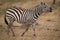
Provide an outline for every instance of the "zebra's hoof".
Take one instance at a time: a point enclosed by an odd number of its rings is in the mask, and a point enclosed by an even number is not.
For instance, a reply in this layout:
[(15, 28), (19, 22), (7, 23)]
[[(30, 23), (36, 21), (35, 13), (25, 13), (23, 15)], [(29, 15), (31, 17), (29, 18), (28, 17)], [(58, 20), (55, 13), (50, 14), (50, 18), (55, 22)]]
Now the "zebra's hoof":
[(12, 36), (15, 37), (15, 35)]
[(35, 34), (32, 36), (37, 36)]
[(21, 36), (23, 36), (22, 34)]
[(24, 36), (24, 32), (23, 34), (20, 36)]

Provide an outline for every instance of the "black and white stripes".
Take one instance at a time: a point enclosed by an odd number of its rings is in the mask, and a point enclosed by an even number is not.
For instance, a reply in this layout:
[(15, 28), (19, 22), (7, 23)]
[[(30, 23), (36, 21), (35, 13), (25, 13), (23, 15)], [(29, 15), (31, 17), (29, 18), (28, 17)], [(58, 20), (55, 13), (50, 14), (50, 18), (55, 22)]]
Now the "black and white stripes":
[(19, 22), (23, 23), (27, 22), (26, 23), (28, 22), (32, 22), (33, 20), (33, 22), (37, 19), (40, 14), (38, 12), (37, 14), (37, 10), (36, 12), (37, 8), (33, 10), (29, 9), (19, 9), (15, 7), (11, 8), (6, 11), (6, 16), (8, 16), (12, 18), (16, 21)]
[[(6, 14), (4, 18), (5, 19), (5, 22), (8, 25), (8, 31), (9, 31), (10, 28), (14, 36), (14, 32), (13, 32), (13, 29), (11, 27), (14, 21), (17, 21), (18, 23), (27, 24), (28, 25), (28, 24), (31, 24), (34, 25), (36, 23), (37, 18), (39, 17), (40, 14), (42, 14), (44, 11), (51, 11), (51, 8), (46, 5), (45, 5), (45, 3), (41, 3), (41, 4), (36, 6), (37, 6), (31, 9), (22, 9), (22, 8), (16, 8), (16, 7), (10, 8), (6, 11)], [(9, 17), (9, 21), (10, 21), (10, 23), (8, 23), (6, 17)], [(24, 35), (25, 32), (24, 31), (22, 35)], [(35, 31), (35, 28), (32, 29)], [(34, 32), (34, 35), (35, 35), (35, 32)], [(26, 31), (27, 31), (27, 28)], [(41, 12), (39, 13), (39, 12)], [(8, 32), (9, 33), (9, 32)]]
[(22, 10), (20, 10), (16, 8), (11, 8), (6, 11), (6, 16), (12, 17), (13, 18), (17, 21), (19, 21), (22, 14)]

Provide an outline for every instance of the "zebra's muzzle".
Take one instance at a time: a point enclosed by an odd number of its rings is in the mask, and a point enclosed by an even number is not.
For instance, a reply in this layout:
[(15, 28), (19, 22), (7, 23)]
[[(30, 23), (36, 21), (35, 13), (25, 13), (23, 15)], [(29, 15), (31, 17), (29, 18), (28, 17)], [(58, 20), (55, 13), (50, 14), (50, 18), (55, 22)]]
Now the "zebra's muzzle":
[(50, 6), (50, 12), (52, 12), (52, 8)]

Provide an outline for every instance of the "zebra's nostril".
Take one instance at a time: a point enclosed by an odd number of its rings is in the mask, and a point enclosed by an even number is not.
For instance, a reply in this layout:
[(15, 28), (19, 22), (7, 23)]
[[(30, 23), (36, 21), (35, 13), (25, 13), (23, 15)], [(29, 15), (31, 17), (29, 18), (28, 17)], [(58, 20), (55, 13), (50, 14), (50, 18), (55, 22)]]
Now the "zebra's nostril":
[(52, 8), (50, 6), (50, 12), (52, 12)]

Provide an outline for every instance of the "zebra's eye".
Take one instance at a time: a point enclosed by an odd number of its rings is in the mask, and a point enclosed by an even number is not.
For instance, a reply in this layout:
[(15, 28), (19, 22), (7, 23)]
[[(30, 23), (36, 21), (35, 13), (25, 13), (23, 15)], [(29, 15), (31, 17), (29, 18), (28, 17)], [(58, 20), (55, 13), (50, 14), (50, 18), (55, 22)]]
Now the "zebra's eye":
[(44, 8), (46, 8), (45, 6)]

